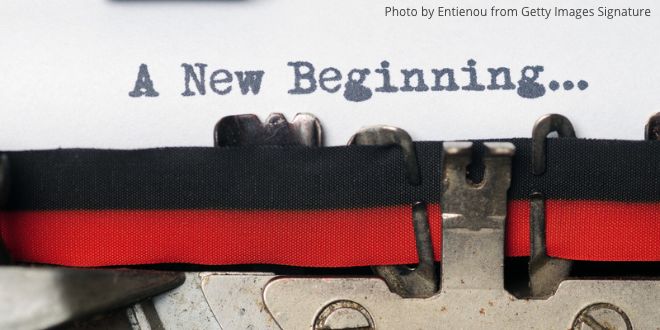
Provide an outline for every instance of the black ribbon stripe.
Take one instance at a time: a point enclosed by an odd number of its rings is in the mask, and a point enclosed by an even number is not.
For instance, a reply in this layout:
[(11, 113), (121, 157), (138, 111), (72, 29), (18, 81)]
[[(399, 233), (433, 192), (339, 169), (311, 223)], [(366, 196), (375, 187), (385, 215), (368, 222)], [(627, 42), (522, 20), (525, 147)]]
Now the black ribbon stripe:
[[(407, 180), (401, 151), (395, 147), (355, 146), (312, 148), (259, 146), (252, 147), (206, 148), (201, 147), (122, 150), (61, 149), (53, 150), (7, 152), (10, 166), (9, 210), (130, 209), (323, 209), (358, 208), (410, 204), (419, 201), (439, 203), (442, 190), (442, 142), (417, 142), (416, 146), (422, 182), (419, 186), (411, 186)], [(538, 177), (531, 173), (531, 139), (500, 140), (514, 143), (517, 148), (512, 167), (512, 185), (509, 192), (509, 199), (527, 199), (532, 192), (541, 191), (547, 198), (577, 200), (609, 200), (629, 202), (660, 202), (660, 141), (620, 141), (559, 138), (547, 140), (547, 172)], [(479, 163), (483, 142), (475, 141), (475, 162)], [(479, 177), (479, 166), (471, 168), (471, 176)]]
[(411, 203), (417, 199), (438, 201), (440, 144), (419, 147), (423, 155), (423, 163), (431, 167), (422, 173), (429, 179), (421, 186), (411, 186), (407, 183), (402, 154), (396, 147), (332, 147), (324, 148), (278, 147), (179, 148), (150, 149), (129, 151), (111, 150), (62, 150), (19, 152), (8, 153), (11, 171), (10, 208), (24, 210), (51, 209), (308, 209), (353, 208)]

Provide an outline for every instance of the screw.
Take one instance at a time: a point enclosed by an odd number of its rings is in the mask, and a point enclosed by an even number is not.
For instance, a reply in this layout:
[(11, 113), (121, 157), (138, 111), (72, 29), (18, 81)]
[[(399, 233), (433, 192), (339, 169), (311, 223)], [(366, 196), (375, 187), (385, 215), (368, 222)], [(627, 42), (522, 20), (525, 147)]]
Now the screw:
[(345, 300), (340, 300), (331, 303), (322, 308), (320, 312), (317, 316), (314, 323), (314, 330), (375, 330), (373, 319), (367, 310), (361, 305), (353, 301)]
[(595, 303), (581, 310), (574, 320), (572, 330), (586, 330), (590, 329), (595, 330), (632, 330), (633, 328), (629, 318), (619, 307), (608, 303)]

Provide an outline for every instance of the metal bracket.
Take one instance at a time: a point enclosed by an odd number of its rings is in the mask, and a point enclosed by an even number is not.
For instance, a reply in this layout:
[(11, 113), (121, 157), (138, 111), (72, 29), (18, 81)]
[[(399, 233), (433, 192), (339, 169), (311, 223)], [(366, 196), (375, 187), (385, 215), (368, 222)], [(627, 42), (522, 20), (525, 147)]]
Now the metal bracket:
[(436, 264), (434, 260), (434, 254), (427, 214), (426, 207), (424, 203), (418, 203), (413, 206), (412, 222), (415, 234), (417, 252), (419, 263), (413, 268), (401, 265), (391, 266), (376, 266), (372, 267), (375, 274), (383, 278), (388, 284), (391, 290), (404, 298), (425, 298), (434, 295), (438, 289), (438, 272)]
[(544, 173), (546, 168), (546, 140), (548, 135), (552, 132), (557, 132), (560, 137), (575, 137), (575, 131), (570, 121), (564, 116), (557, 114), (547, 114), (538, 119), (534, 126), (532, 133), (532, 170), (535, 175), (540, 175)]
[[(542, 192), (534, 192), (530, 198), (530, 259), (528, 267), (530, 296), (534, 298), (546, 298), (552, 296), (561, 282), (569, 276), (573, 261), (548, 256), (546, 245), (546, 216), (545, 201)], [(546, 151), (545, 147), (548, 134), (552, 132), (557, 132), (560, 138), (567, 137), (571, 138), (575, 137), (575, 132), (569, 119), (559, 114), (550, 114), (542, 117), (535, 123), (532, 134), (532, 152), (533, 170), (535, 175), (541, 175), (545, 173), (546, 159)]]
[(472, 153), (472, 143), (468, 142), (444, 143), (444, 175), (442, 203), (443, 216), (442, 237), (442, 290), (455, 289), (502, 289), (504, 281), (503, 276), (506, 206), (506, 193), (509, 187), (511, 178), (511, 158), (516, 150), (512, 143), (484, 143), (486, 148), (483, 160), (485, 167), (483, 180), (478, 184), (468, 183), (466, 170), (471, 161)]
[[(405, 298), (422, 298), (429, 297), (436, 293), (438, 288), (438, 273), (434, 258), (434, 253), (425, 203), (420, 202), (413, 206), (412, 218), (419, 263), (414, 269), (407, 266), (376, 266), (372, 268), (376, 274), (385, 280), (392, 291)], [(417, 185), (421, 182), (415, 148), (411, 137), (407, 132), (399, 128), (388, 126), (376, 126), (362, 129), (350, 139), (348, 145), (392, 145), (399, 146), (402, 150), (407, 171), (408, 180), (411, 185)]]
[[(382, 280), (374, 278), (293, 278), (281, 277), (273, 279), (266, 287), (264, 293), (265, 305), (281, 329), (436, 329), (570, 329), (574, 330), (603, 329), (629, 330), (636, 329), (655, 329), (660, 321), (657, 311), (660, 306), (657, 297), (660, 292), (660, 282), (651, 281), (591, 280), (571, 280), (562, 282), (557, 292), (552, 298), (545, 300), (517, 299), (504, 290), (459, 289), (446, 291), (427, 299), (404, 299), (391, 292)], [(352, 302), (361, 307), (352, 313), (366, 315), (372, 323), (367, 326), (355, 317), (348, 318), (346, 313), (338, 313), (333, 316), (342, 327), (324, 328), (315, 327), (315, 320), (336, 301)]]
[(553, 295), (561, 282), (567, 279), (570, 273), (573, 261), (569, 260), (551, 257), (547, 255), (546, 240), (546, 229), (545, 200), (541, 194), (535, 194), (531, 196), (530, 209), (530, 259), (528, 267), (530, 282), (529, 281), (530, 295), (533, 298), (547, 298)]

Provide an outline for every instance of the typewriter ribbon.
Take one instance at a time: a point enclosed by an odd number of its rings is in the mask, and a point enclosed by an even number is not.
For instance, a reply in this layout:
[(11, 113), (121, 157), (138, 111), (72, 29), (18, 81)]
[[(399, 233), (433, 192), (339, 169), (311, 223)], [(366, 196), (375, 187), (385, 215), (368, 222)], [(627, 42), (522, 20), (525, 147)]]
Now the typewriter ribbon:
[[(123, 150), (70, 149), (3, 152), (9, 164), (7, 204), (0, 217), (1, 238), (13, 261), (74, 266), (96, 266), (177, 263), (220, 265), (237, 264), (275, 264), (314, 267), (377, 266), (413, 264), (420, 262), (411, 215), (416, 202), (425, 201), (434, 260), (441, 260), (443, 142), (414, 142), (420, 181), (416, 186), (408, 181), (409, 168), (400, 147), (355, 145), (336, 147), (320, 147), (320, 125), (306, 117), (290, 124), (276, 115), (263, 129), (267, 134), (287, 125), (306, 125), (307, 136), (280, 146), (233, 143), (213, 148), (200, 147)], [(511, 161), (511, 186), (508, 193), (505, 233), (505, 254), (512, 257), (530, 255), (530, 217), (534, 192), (543, 194), (545, 213), (545, 256), (570, 260), (615, 261), (660, 261), (660, 140), (629, 141), (593, 140), (570, 138), (548, 139), (544, 143), (544, 174), (536, 175), (538, 151), (535, 139), (519, 138), (496, 141), (513, 143), (516, 151)], [(658, 129), (656, 121), (651, 120), (646, 135)], [(472, 141), (475, 150), (482, 150), (484, 141)], [(237, 137), (217, 135), (216, 141)]]

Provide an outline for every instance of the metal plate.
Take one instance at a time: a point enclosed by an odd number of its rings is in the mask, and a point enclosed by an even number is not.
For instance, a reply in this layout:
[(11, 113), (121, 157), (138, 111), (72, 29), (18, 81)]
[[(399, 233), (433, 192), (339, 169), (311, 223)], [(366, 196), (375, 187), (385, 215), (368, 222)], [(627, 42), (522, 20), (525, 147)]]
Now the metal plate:
[[(583, 309), (595, 303), (605, 303), (615, 306), (626, 314), (634, 329), (657, 329), (660, 324), (660, 301), (660, 282), (648, 281), (602, 281), (580, 280), (562, 282), (555, 295), (546, 300), (519, 300), (504, 290), (480, 290), (460, 289), (442, 290), (440, 294), (426, 299), (404, 299), (389, 291), (383, 280), (372, 278), (280, 278), (269, 284), (264, 293), (265, 303), (282, 329), (312, 329), (317, 316), (325, 306), (336, 301), (352, 301), (365, 308), (373, 320), (376, 329), (571, 329)], [(589, 329), (587, 326), (575, 329)]]

